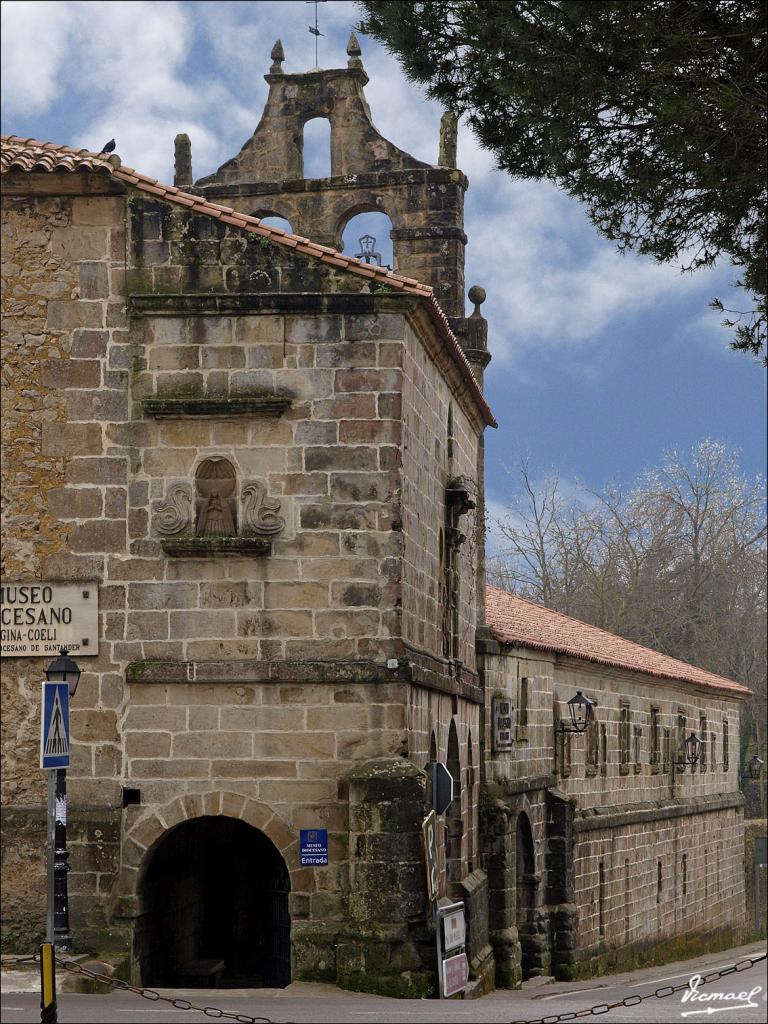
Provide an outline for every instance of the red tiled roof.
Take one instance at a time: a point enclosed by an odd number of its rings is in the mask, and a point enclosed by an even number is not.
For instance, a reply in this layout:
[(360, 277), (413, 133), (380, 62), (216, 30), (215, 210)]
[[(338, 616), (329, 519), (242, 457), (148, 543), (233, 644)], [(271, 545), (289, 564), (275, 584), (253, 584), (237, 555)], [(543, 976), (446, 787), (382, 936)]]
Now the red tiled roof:
[(525, 647), (558, 653), (602, 664), (644, 673), (652, 676), (715, 688), (740, 696), (749, 696), (752, 691), (738, 683), (650, 649), (569, 616), (489, 585), (486, 589), (486, 620), (493, 634), (499, 641)]
[(5, 173), (11, 170), (59, 172), (90, 171), (105, 171), (118, 180), (150, 195), (213, 217), (223, 222), (268, 238), (273, 242), (293, 249), (327, 264), (369, 279), (394, 290), (416, 295), (423, 299), (435, 326), (479, 407), (486, 425), (497, 427), (497, 423), (465, 355), (434, 295), (432, 288), (413, 279), (396, 274), (386, 268), (369, 265), (330, 248), (262, 223), (260, 219), (211, 202), (173, 186), (163, 184), (130, 168), (120, 165), (118, 159), (94, 154), (86, 150), (4, 134), (0, 139), (0, 172)]

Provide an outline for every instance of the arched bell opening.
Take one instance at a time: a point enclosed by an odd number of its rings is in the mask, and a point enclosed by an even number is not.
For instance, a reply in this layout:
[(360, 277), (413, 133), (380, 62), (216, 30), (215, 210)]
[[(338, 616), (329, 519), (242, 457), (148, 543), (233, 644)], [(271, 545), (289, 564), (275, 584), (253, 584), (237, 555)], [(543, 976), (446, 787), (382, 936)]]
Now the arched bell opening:
[(135, 953), (142, 985), (169, 987), (285, 987), (291, 981), (289, 894), (291, 877), (281, 854), (265, 833), (241, 820), (222, 816), (205, 816), (185, 821), (166, 833), (155, 846), (143, 874), (141, 889), (142, 915), (136, 920)]
[(351, 212), (338, 228), (341, 239), (341, 250), (345, 255), (360, 259), (371, 264), (396, 269), (391, 235), (393, 228), (392, 220), (385, 212), (375, 209), (365, 209), (355, 212)]
[(277, 214), (266, 211), (257, 211), (252, 215), (259, 217), (263, 223), (267, 226), (278, 228), (286, 233), (291, 234), (295, 233), (289, 220)]
[(303, 178), (308, 179), (323, 179), (331, 177), (332, 173), (331, 154), (331, 125), (329, 119), (321, 116), (312, 118), (305, 122), (303, 129), (302, 157), (303, 161)]

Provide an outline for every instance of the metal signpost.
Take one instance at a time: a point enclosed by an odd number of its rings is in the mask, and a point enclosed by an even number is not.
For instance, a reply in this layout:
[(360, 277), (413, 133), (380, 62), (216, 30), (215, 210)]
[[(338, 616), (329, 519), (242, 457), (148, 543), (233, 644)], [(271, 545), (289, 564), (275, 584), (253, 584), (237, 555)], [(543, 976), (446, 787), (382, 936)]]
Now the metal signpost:
[(55, 946), (57, 938), (62, 948), (67, 949), (71, 943), (68, 928), (68, 914), (66, 904), (66, 872), (68, 868), (64, 841), (59, 833), (66, 828), (66, 769), (70, 761), (69, 690), (67, 682), (42, 682), (40, 749), (40, 767), (48, 772), (47, 847), (47, 896), (46, 941), (41, 948), (41, 1021), (56, 1023), (57, 1009), (55, 986)]

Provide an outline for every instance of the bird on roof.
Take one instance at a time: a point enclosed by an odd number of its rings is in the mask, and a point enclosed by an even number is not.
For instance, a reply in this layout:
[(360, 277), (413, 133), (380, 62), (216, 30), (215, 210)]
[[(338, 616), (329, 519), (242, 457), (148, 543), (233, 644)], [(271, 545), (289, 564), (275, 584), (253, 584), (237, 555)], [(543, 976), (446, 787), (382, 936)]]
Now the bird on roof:
[(103, 155), (108, 154), (114, 151), (116, 147), (115, 139), (112, 139), (106, 143), (98, 155)]

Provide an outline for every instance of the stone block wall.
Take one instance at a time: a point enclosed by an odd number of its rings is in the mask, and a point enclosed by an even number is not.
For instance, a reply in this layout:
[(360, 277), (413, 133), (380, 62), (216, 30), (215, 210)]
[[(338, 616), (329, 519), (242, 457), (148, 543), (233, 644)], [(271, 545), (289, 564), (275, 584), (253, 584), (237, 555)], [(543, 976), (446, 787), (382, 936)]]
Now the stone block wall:
[[(411, 327), (406, 330), (403, 358), (402, 422), (403, 436), (403, 529), (404, 533), (403, 606), (403, 633), (406, 644), (412, 645), (415, 653), (426, 653), (443, 662), (442, 609), (440, 594), (441, 558), (439, 535), (445, 524), (445, 490), (451, 477), (462, 477), (471, 482), (475, 502), (482, 485), (478, 478), (478, 440), (482, 430), (470, 417), (450, 389), (438, 361), (430, 355)], [(472, 675), (476, 667), (475, 644), (477, 589), (476, 509), (460, 517), (460, 530), (466, 537), (459, 554), (459, 659)], [(452, 436), (448, 436), (449, 420), (452, 424)]]
[[(439, 761), (446, 763), (448, 755), (448, 736), (451, 720), (456, 725), (459, 744), (461, 777), (461, 786), (456, 796), (460, 806), (463, 826), (461, 851), (462, 877), (479, 867), (478, 801), (480, 752), (479, 743), (480, 706), (473, 702), (436, 691), (413, 686), (409, 692), (408, 725), (409, 757), (416, 766), (423, 769), (434, 753)], [(448, 895), (445, 873), (445, 816), (438, 818), (438, 856), (440, 872), (439, 895)], [(432, 751), (432, 736), (435, 744)]]
[[(516, 655), (484, 655), (485, 676), (489, 702), (494, 694), (507, 696), (513, 703), (513, 749), (495, 754), (492, 750), (492, 725), (490, 713), (485, 720), (485, 769), (487, 781), (553, 775), (564, 792), (587, 808), (675, 798), (688, 798), (739, 791), (739, 701), (713, 689), (648, 676), (583, 661), (523, 651)], [(602, 771), (602, 749), (598, 750), (597, 770), (588, 762), (588, 735), (571, 736), (565, 764), (560, 746), (555, 758), (553, 724), (555, 711), (566, 725), (571, 724), (566, 703), (579, 689), (596, 702), (597, 727), (605, 726), (607, 757)], [(700, 732), (700, 717), (705, 716), (707, 725), (706, 765), (665, 767), (661, 749), (658, 763), (651, 764), (651, 708), (659, 708), (662, 746), (664, 729), (670, 730), (671, 743), (675, 743), (678, 712), (686, 717), (686, 734)], [(619, 717), (623, 701), (630, 707), (630, 760), (627, 768), (620, 763)], [(521, 679), (528, 678), (528, 726), (523, 737), (518, 729)], [(723, 759), (723, 723), (728, 721), (730, 746), (727, 771)], [(635, 762), (632, 731), (636, 725), (640, 730), (640, 762)], [(711, 736), (714, 732), (715, 757), (713, 762)]]
[[(583, 819), (576, 822), (575, 881), (579, 941), (576, 958), (580, 974), (612, 965), (625, 966), (654, 946), (672, 948), (674, 941), (680, 942), (680, 951), (690, 948), (685, 942), (705, 943), (718, 935), (736, 942), (744, 938), (744, 850), (742, 809), (738, 807), (672, 817), (600, 829), (590, 822), (587, 830)], [(600, 881), (600, 864), (603, 872), (602, 901)]]
[[(316, 920), (342, 921), (348, 912), (350, 860), (345, 846), (347, 777), (353, 765), (371, 757), (408, 758), (409, 702), (400, 595), (403, 549), (401, 396), (406, 332), (412, 359), (429, 332), (412, 298), (361, 293), (366, 282), (318, 266), (218, 224), (139, 197), (97, 193), (113, 185), (44, 175), (30, 176), (36, 197), (11, 196), (5, 208), (7, 309), (4, 344), (5, 411), (14, 442), (3, 483), (7, 514), (4, 578), (95, 582), (99, 589), (99, 653), (79, 658), (83, 672), (72, 712), (73, 755), (70, 772), (71, 906), (80, 948), (126, 947), (140, 896), (139, 870), (168, 828), (198, 814), (228, 814), (265, 830), (291, 867), (293, 934), (309, 936)], [(4, 805), (15, 808), (5, 846), (11, 867), (4, 877), (12, 941), (21, 950), (37, 942), (42, 924), (44, 862), (38, 827), (45, 780), (36, 766), (38, 685), (47, 660), (23, 658), (3, 666)], [(157, 517), (173, 486), (192, 482), (201, 459), (213, 455), (231, 460), (240, 484), (255, 478), (279, 504), (286, 525), (261, 557), (173, 557), (163, 550)], [(217, 415), (184, 419), (152, 414), (145, 400), (235, 399), (268, 393), (289, 397), (288, 408), (276, 416)], [(297, 829), (322, 823), (331, 831), (334, 860), (324, 874), (302, 873), (297, 866)], [(443, 367), (457, 395), (461, 449), (469, 450), (458, 371)], [(45, 196), (45, 189), (86, 187), (96, 195)], [(460, 720), (477, 725), (477, 705), (461, 703)], [(456, 684), (433, 670), (429, 683), (449, 692)], [(447, 722), (450, 697), (430, 691), (430, 700), (449, 701), (433, 717)], [(432, 454), (413, 472), (433, 472)], [(468, 824), (472, 797), (464, 795)]]
[[(550, 775), (554, 767), (554, 755), (552, 739), (552, 689), (555, 667), (552, 655), (534, 652), (522, 652), (516, 656), (487, 654), (483, 657), (486, 700), (486, 712), (484, 716), (484, 778), (489, 782), (504, 779), (516, 780)], [(495, 751), (493, 742), (492, 697), (503, 697), (512, 701), (512, 750)], [(523, 729), (520, 714), (523, 679), (527, 680), (527, 724)]]

